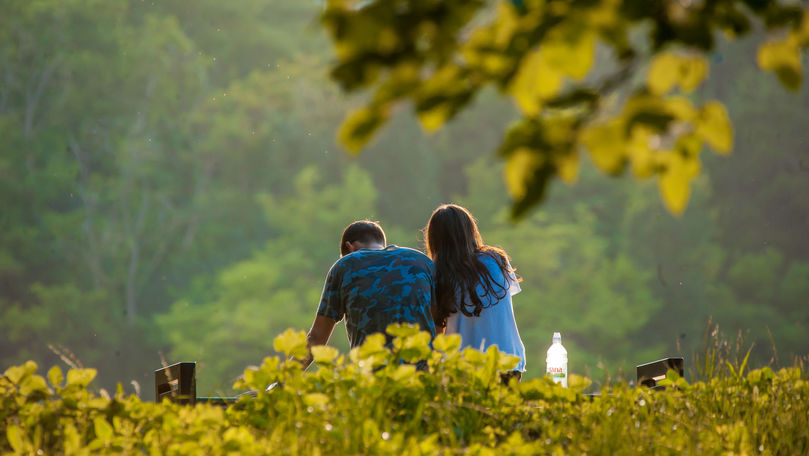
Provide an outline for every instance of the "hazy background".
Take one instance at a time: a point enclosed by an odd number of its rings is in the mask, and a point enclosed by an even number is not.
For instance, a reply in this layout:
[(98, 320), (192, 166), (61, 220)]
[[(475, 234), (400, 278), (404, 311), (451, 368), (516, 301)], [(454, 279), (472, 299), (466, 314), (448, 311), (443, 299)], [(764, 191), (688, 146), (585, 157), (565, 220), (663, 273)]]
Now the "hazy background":
[[(272, 339), (286, 328), (309, 329), (327, 270), (338, 257), (339, 236), (347, 223), (363, 217), (380, 220), (393, 244), (422, 248), (420, 230), (436, 205), (449, 201), (466, 205), (478, 217), (485, 241), (505, 247), (524, 282), (513, 304), (528, 356), (528, 377), (541, 375), (552, 332), (561, 330), (573, 372), (598, 378), (624, 370), (633, 379), (635, 364), (681, 353), (688, 365), (702, 349), (709, 319), (731, 340), (744, 336), (743, 351), (754, 342), (752, 365), (788, 365), (809, 352), (809, 93), (788, 94), (773, 77), (756, 71), (754, 40), (723, 45), (711, 57), (711, 76), (695, 97), (724, 101), (735, 125), (735, 150), (728, 159), (704, 153), (704, 169), (685, 214), (677, 219), (664, 210), (655, 183), (602, 176), (587, 162), (575, 187), (555, 183), (546, 202), (517, 226), (507, 222), (508, 199), (494, 150), (506, 125), (517, 116), (512, 105), (486, 92), (469, 111), (436, 135), (425, 138), (405, 106), (366, 152), (352, 159), (335, 144), (335, 129), (356, 100), (346, 99), (326, 77), (331, 50), (317, 22), (316, 2), (295, 0), (165, 1), (42, 0), (0, 3), (0, 370), (31, 358), (43, 366), (72, 364), (99, 368), (99, 386), (110, 388), (117, 382), (151, 400), (154, 370), (164, 362), (198, 361), (198, 394), (226, 393), (243, 368), (273, 354)], [(340, 323), (330, 343), (344, 350), (348, 344)]]

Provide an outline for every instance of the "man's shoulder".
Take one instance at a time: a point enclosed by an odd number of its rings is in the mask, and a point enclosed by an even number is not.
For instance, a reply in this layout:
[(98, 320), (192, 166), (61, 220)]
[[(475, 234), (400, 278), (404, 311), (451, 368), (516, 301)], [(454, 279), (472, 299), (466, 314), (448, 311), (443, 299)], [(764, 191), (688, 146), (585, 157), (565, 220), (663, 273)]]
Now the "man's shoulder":
[(433, 263), (431, 259), (421, 251), (407, 247), (403, 247), (392, 245), (384, 249), (392, 256), (414, 262), (421, 263), (428, 265), (432, 265)]

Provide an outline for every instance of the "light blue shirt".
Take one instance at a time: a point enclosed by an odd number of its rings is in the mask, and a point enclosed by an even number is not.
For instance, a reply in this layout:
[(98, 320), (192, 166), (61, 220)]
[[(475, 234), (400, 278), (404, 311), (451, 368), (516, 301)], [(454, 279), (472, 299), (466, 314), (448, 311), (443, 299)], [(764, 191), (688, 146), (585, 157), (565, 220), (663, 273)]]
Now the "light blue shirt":
[[(512, 302), (512, 296), (521, 291), (515, 275), (511, 273), (507, 276), (503, 274), (496, 260), (487, 254), (482, 254), (477, 257), (489, 270), (493, 279), (500, 285), (504, 285), (508, 290), (503, 298), (498, 300), (496, 296), (484, 296), (484, 288), (480, 283), (477, 287), (477, 292), (484, 307), (481, 312), (479, 317), (468, 317), (459, 311), (450, 315), (447, 319), (446, 334), (460, 334), (462, 339), (461, 348), (470, 347), (483, 351), (494, 344), (501, 352), (517, 356), (521, 360), (515, 369), (524, 373), (526, 361), (524, 345), (520, 337), (515, 320)], [(495, 285), (494, 289), (496, 294), (503, 294), (502, 289)], [(467, 302), (467, 309), (471, 309), (471, 303)]]

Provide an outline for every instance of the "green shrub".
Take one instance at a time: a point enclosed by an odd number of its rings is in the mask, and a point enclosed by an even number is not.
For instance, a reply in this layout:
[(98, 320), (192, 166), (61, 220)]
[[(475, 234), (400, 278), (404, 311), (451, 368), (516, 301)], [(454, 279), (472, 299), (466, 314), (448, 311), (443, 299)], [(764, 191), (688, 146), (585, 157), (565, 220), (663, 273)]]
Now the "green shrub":
[[(427, 347), (428, 335), (408, 326), (393, 326), (388, 331), (395, 336), (393, 349), (385, 348), (383, 335), (374, 336), (346, 356), (329, 347), (314, 347), (315, 368), (304, 374), (298, 361), (268, 357), (259, 369), (248, 369), (234, 387), (258, 391), (256, 398), (245, 397), (227, 408), (206, 404), (186, 406), (165, 402), (158, 404), (123, 395), (120, 388), (113, 398), (87, 389), (96, 372), (90, 369), (68, 371), (66, 379), (58, 367), (51, 368), (44, 380), (33, 362), (7, 369), (0, 381), (0, 454), (77, 454), (102, 453), (195, 454), (581, 454), (678, 454), (682, 453), (809, 454), (809, 382), (800, 366), (775, 372), (767, 368), (690, 385), (670, 371), (665, 392), (618, 384), (594, 399), (579, 392), (589, 384), (585, 378), (573, 376), (567, 390), (543, 378), (502, 386), (498, 372), (516, 366), (516, 358), (491, 349), (484, 353), (469, 349), (459, 352), (460, 341), (457, 336), (438, 336), (431, 352)], [(294, 358), (306, 353), (305, 334), (288, 331), (276, 338), (274, 348)], [(426, 359), (427, 371), (418, 370), (413, 363)], [(276, 381), (281, 385), (266, 393), (266, 386)]]

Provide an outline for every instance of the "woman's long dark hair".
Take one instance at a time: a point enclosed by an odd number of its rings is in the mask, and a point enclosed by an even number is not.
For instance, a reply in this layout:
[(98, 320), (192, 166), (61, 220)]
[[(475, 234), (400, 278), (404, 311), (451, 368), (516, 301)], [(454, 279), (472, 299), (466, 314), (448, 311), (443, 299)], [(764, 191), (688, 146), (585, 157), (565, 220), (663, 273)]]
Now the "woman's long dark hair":
[(497, 247), (485, 245), (477, 227), (475, 219), (467, 209), (453, 204), (444, 204), (434, 210), (424, 230), (426, 251), (436, 265), (437, 281), (436, 289), (438, 313), (434, 316), (436, 324), (445, 328), (447, 316), (459, 311), (468, 316), (479, 316), (484, 307), (476, 287), (481, 284), (485, 292), (485, 296), (494, 296), (498, 301), (506, 296), (509, 291), (508, 281), (495, 280), (487, 266), (477, 258), (482, 254), (491, 256), (497, 263), (505, 276), (515, 271), (510, 266), (509, 258), (505, 251)]

